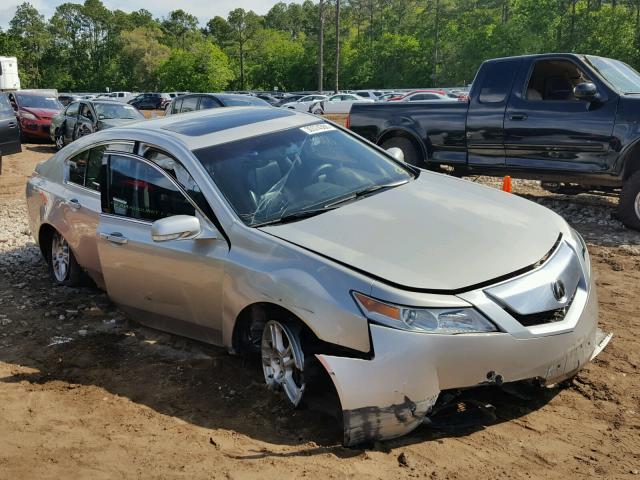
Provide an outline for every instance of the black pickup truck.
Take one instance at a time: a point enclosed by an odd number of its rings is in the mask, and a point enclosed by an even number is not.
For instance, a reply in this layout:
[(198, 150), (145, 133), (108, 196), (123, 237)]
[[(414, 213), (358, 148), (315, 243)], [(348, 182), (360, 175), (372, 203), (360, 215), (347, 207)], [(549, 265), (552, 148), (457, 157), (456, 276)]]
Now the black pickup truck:
[(425, 168), (437, 170), (443, 167), (457, 175), (504, 175), (541, 180), (543, 187), (556, 192), (616, 191), (620, 189), (619, 216), (628, 227), (640, 229), (640, 74), (620, 61), (596, 56), (571, 54), (546, 54), (503, 58), (486, 61), (481, 65), (471, 88), (468, 102), (390, 102), (353, 105), (347, 122), (351, 130), (386, 149), (396, 147), (402, 149), (406, 162)]

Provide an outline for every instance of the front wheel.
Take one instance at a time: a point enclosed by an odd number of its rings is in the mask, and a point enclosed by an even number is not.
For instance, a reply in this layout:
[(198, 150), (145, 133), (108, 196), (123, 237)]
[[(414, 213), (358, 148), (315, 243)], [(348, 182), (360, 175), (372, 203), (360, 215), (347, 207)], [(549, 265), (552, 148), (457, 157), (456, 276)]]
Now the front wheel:
[(618, 214), (622, 222), (629, 228), (637, 230), (640, 230), (640, 170), (631, 175), (625, 182), (619, 199)]
[(299, 333), (296, 328), (277, 320), (271, 320), (266, 323), (262, 334), (261, 347), (262, 365), (266, 384), (272, 390), (283, 390), (288, 399), (295, 408), (300, 404), (305, 390), (304, 371), (304, 356), (299, 338)]
[(64, 144), (64, 139), (63, 134), (60, 128), (56, 129), (54, 137), (56, 150), (57, 149), (58, 150), (62, 149), (65, 145)]

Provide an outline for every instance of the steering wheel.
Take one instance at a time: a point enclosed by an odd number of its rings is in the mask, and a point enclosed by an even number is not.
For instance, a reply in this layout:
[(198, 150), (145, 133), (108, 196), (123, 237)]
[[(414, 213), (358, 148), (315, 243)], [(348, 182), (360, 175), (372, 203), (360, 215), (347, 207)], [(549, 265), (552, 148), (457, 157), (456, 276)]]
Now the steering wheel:
[(319, 166), (315, 169), (314, 170), (311, 175), (311, 178), (318, 178), (322, 175), (327, 173), (335, 168), (335, 164), (326, 163)]

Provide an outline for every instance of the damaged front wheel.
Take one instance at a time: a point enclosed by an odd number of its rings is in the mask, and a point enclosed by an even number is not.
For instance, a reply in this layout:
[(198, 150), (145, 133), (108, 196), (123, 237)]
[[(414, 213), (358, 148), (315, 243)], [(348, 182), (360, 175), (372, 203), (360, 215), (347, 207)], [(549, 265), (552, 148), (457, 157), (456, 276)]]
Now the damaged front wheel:
[(299, 405), (304, 393), (305, 388), (304, 375), (304, 357), (297, 329), (281, 322), (276, 320), (271, 320), (266, 323), (262, 334), (261, 347), (262, 364), (266, 385), (273, 390), (282, 389), (294, 407)]

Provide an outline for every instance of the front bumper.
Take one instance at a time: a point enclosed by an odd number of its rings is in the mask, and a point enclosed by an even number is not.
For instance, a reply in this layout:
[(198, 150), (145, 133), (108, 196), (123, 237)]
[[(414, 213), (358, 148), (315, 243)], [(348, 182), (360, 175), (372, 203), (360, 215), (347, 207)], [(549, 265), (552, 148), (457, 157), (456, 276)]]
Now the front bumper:
[(22, 135), (26, 137), (44, 139), (51, 140), (50, 128), (51, 128), (51, 119), (37, 119), (33, 120), (29, 119), (20, 119), (20, 124)]
[[(599, 334), (597, 327), (598, 313), (597, 293), (592, 279), (583, 278), (583, 288), (576, 291), (576, 296), (563, 321), (557, 323), (553, 332), (549, 326), (524, 328), (511, 332), (507, 329), (494, 333), (454, 335), (440, 335), (411, 332), (370, 324), (371, 339), (375, 356), (370, 360), (323, 355), (317, 357), (330, 375), (337, 389), (343, 412), (345, 445), (352, 445), (366, 441), (392, 438), (406, 434), (421, 424), (443, 390), (466, 388), (494, 383), (539, 379), (545, 384), (553, 384), (573, 375), (602, 350), (612, 336)], [(498, 315), (509, 316), (495, 302), (481, 301), (487, 297), (480, 291), (470, 293), (467, 298), (487, 316), (495, 320)]]

